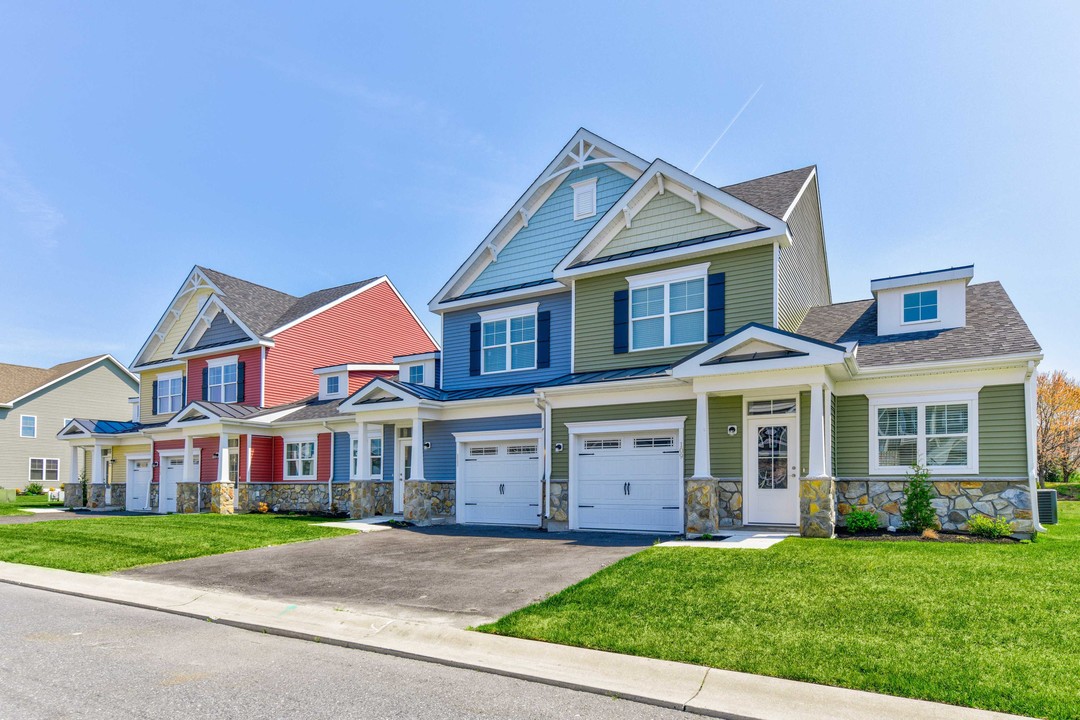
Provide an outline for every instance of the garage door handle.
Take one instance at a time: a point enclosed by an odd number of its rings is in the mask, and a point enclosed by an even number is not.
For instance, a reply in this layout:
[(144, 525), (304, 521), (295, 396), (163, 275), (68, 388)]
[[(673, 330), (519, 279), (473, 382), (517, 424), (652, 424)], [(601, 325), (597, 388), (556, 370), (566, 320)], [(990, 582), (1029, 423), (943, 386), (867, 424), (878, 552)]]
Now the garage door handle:
[(679, 454), (680, 450), (665, 450), (667, 451), (663, 451), (663, 454)]
[(673, 510), (677, 510), (680, 508), (677, 506), (663, 506), (662, 509), (669, 510), (667, 509)]
[(580, 505), (577, 507), (582, 508), (593, 508), (596, 506), (590, 505)]
[(474, 506), (478, 504), (475, 502), (467, 502), (463, 504), (467, 506)]
[(468, 462), (472, 461), (474, 462), (478, 460), (475, 458), (466, 458), (466, 462)]
[(594, 453), (579, 453), (579, 456), (593, 456), (596, 454)]
[(537, 503), (530, 503), (529, 506), (532, 507), (537, 507), (540, 505)]

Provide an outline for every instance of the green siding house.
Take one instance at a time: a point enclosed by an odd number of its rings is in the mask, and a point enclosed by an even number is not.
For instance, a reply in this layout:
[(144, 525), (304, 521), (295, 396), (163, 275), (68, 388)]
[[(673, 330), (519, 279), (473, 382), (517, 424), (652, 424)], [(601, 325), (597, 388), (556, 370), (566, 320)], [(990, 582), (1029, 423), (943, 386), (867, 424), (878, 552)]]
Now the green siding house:
[(408, 447), (404, 515), (415, 523), (456, 522), (698, 535), (746, 527), (785, 528), (811, 536), (831, 536), (854, 508), (876, 512), (882, 526), (897, 526), (909, 469), (916, 464), (929, 468), (936, 490), (935, 506), (944, 529), (963, 529), (974, 514), (1004, 517), (1020, 535), (1041, 529), (1031, 510), (1034, 491), (1034, 378), (1042, 350), (999, 283), (974, 283), (974, 268), (903, 268), (867, 283), (867, 299), (836, 303), (832, 297), (816, 166), (794, 169), (720, 187), (658, 159), (650, 162), (582, 128), (572, 137), (432, 299), (428, 307), (443, 318), (442, 372), (432, 386), (377, 379), (340, 404), (363, 427), (386, 428), (400, 458)]
[(39, 483), (46, 488), (59, 488), (70, 480), (74, 463), (76, 476), (81, 469), (84, 459), (56, 436), (71, 419), (79, 417), (125, 417), (133, 414), (132, 400), (139, 394), (139, 380), (109, 354), (67, 362), (47, 369), (0, 363), (0, 488), (21, 489), (32, 483)]

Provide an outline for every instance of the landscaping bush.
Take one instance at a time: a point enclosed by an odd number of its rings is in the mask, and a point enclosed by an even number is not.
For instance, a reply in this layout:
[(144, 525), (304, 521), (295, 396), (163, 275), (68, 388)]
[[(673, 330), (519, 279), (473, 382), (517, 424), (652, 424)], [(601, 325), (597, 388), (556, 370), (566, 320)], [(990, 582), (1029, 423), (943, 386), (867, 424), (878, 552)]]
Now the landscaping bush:
[(968, 519), (968, 529), (971, 534), (981, 537), (993, 539), (1008, 537), (1014, 532), (1010, 522), (1003, 518), (994, 518), (984, 515), (974, 515)]
[(39, 483), (31, 483), (26, 486), (23, 494), (28, 495), (32, 495), (36, 496), (44, 494), (44, 490), (43, 486)]
[(852, 510), (846, 517), (846, 526), (850, 532), (855, 533), (873, 531), (879, 529), (879, 524), (877, 514), (871, 511), (859, 510)]
[(901, 510), (901, 515), (904, 529), (919, 533), (929, 528), (936, 528), (938, 524), (936, 512), (931, 503), (933, 490), (929, 480), (929, 471), (924, 467), (915, 465), (907, 475), (909, 482), (905, 493)]

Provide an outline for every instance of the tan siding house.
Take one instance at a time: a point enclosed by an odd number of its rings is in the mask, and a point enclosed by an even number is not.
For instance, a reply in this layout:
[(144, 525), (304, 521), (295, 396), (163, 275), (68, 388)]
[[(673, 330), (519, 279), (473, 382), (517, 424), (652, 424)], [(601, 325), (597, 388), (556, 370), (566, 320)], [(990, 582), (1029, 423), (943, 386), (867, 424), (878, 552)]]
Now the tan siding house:
[(138, 395), (139, 381), (122, 365), (108, 354), (45, 368), (0, 364), (0, 487), (21, 489), (31, 482), (39, 482), (46, 487), (60, 487), (69, 477), (70, 445), (56, 438), (66, 421), (78, 417), (130, 417), (132, 412), (130, 398)]

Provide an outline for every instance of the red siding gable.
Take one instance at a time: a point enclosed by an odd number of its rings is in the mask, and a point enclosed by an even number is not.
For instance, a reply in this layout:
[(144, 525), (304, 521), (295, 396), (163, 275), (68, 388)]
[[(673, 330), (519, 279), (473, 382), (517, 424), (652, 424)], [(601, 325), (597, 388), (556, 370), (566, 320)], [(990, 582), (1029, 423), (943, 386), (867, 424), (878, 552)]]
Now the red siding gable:
[(317, 457), (316, 479), (320, 481), (328, 481), (330, 478), (332, 462), (332, 437), (331, 433), (320, 433), (317, 437), (317, 443), (316, 447)]
[(262, 375), (261, 371), (262, 351), (261, 346), (238, 351), (224, 352), (218, 355), (195, 358), (188, 361), (188, 393), (187, 402), (205, 399), (202, 394), (202, 384), (203, 370), (207, 367), (208, 361), (215, 358), (237, 356), (239, 362), (244, 363), (245, 388), (245, 398), (242, 404), (256, 406), (260, 406)]
[(349, 373), (348, 388), (348, 393), (351, 395), (363, 387), (376, 377), (382, 377), (390, 379), (396, 379), (398, 374), (396, 371), (354, 371)]
[(390, 364), (394, 356), (435, 351), (436, 347), (423, 328), (387, 282), (382, 282), (369, 289), (273, 336), (274, 347), (267, 349), (265, 374), (266, 380), (266, 405), (271, 406), (296, 401), (318, 393), (319, 379), (312, 373), (315, 368), (347, 363)]
[(273, 438), (266, 436), (252, 436), (252, 463), (251, 482), (273, 482)]

